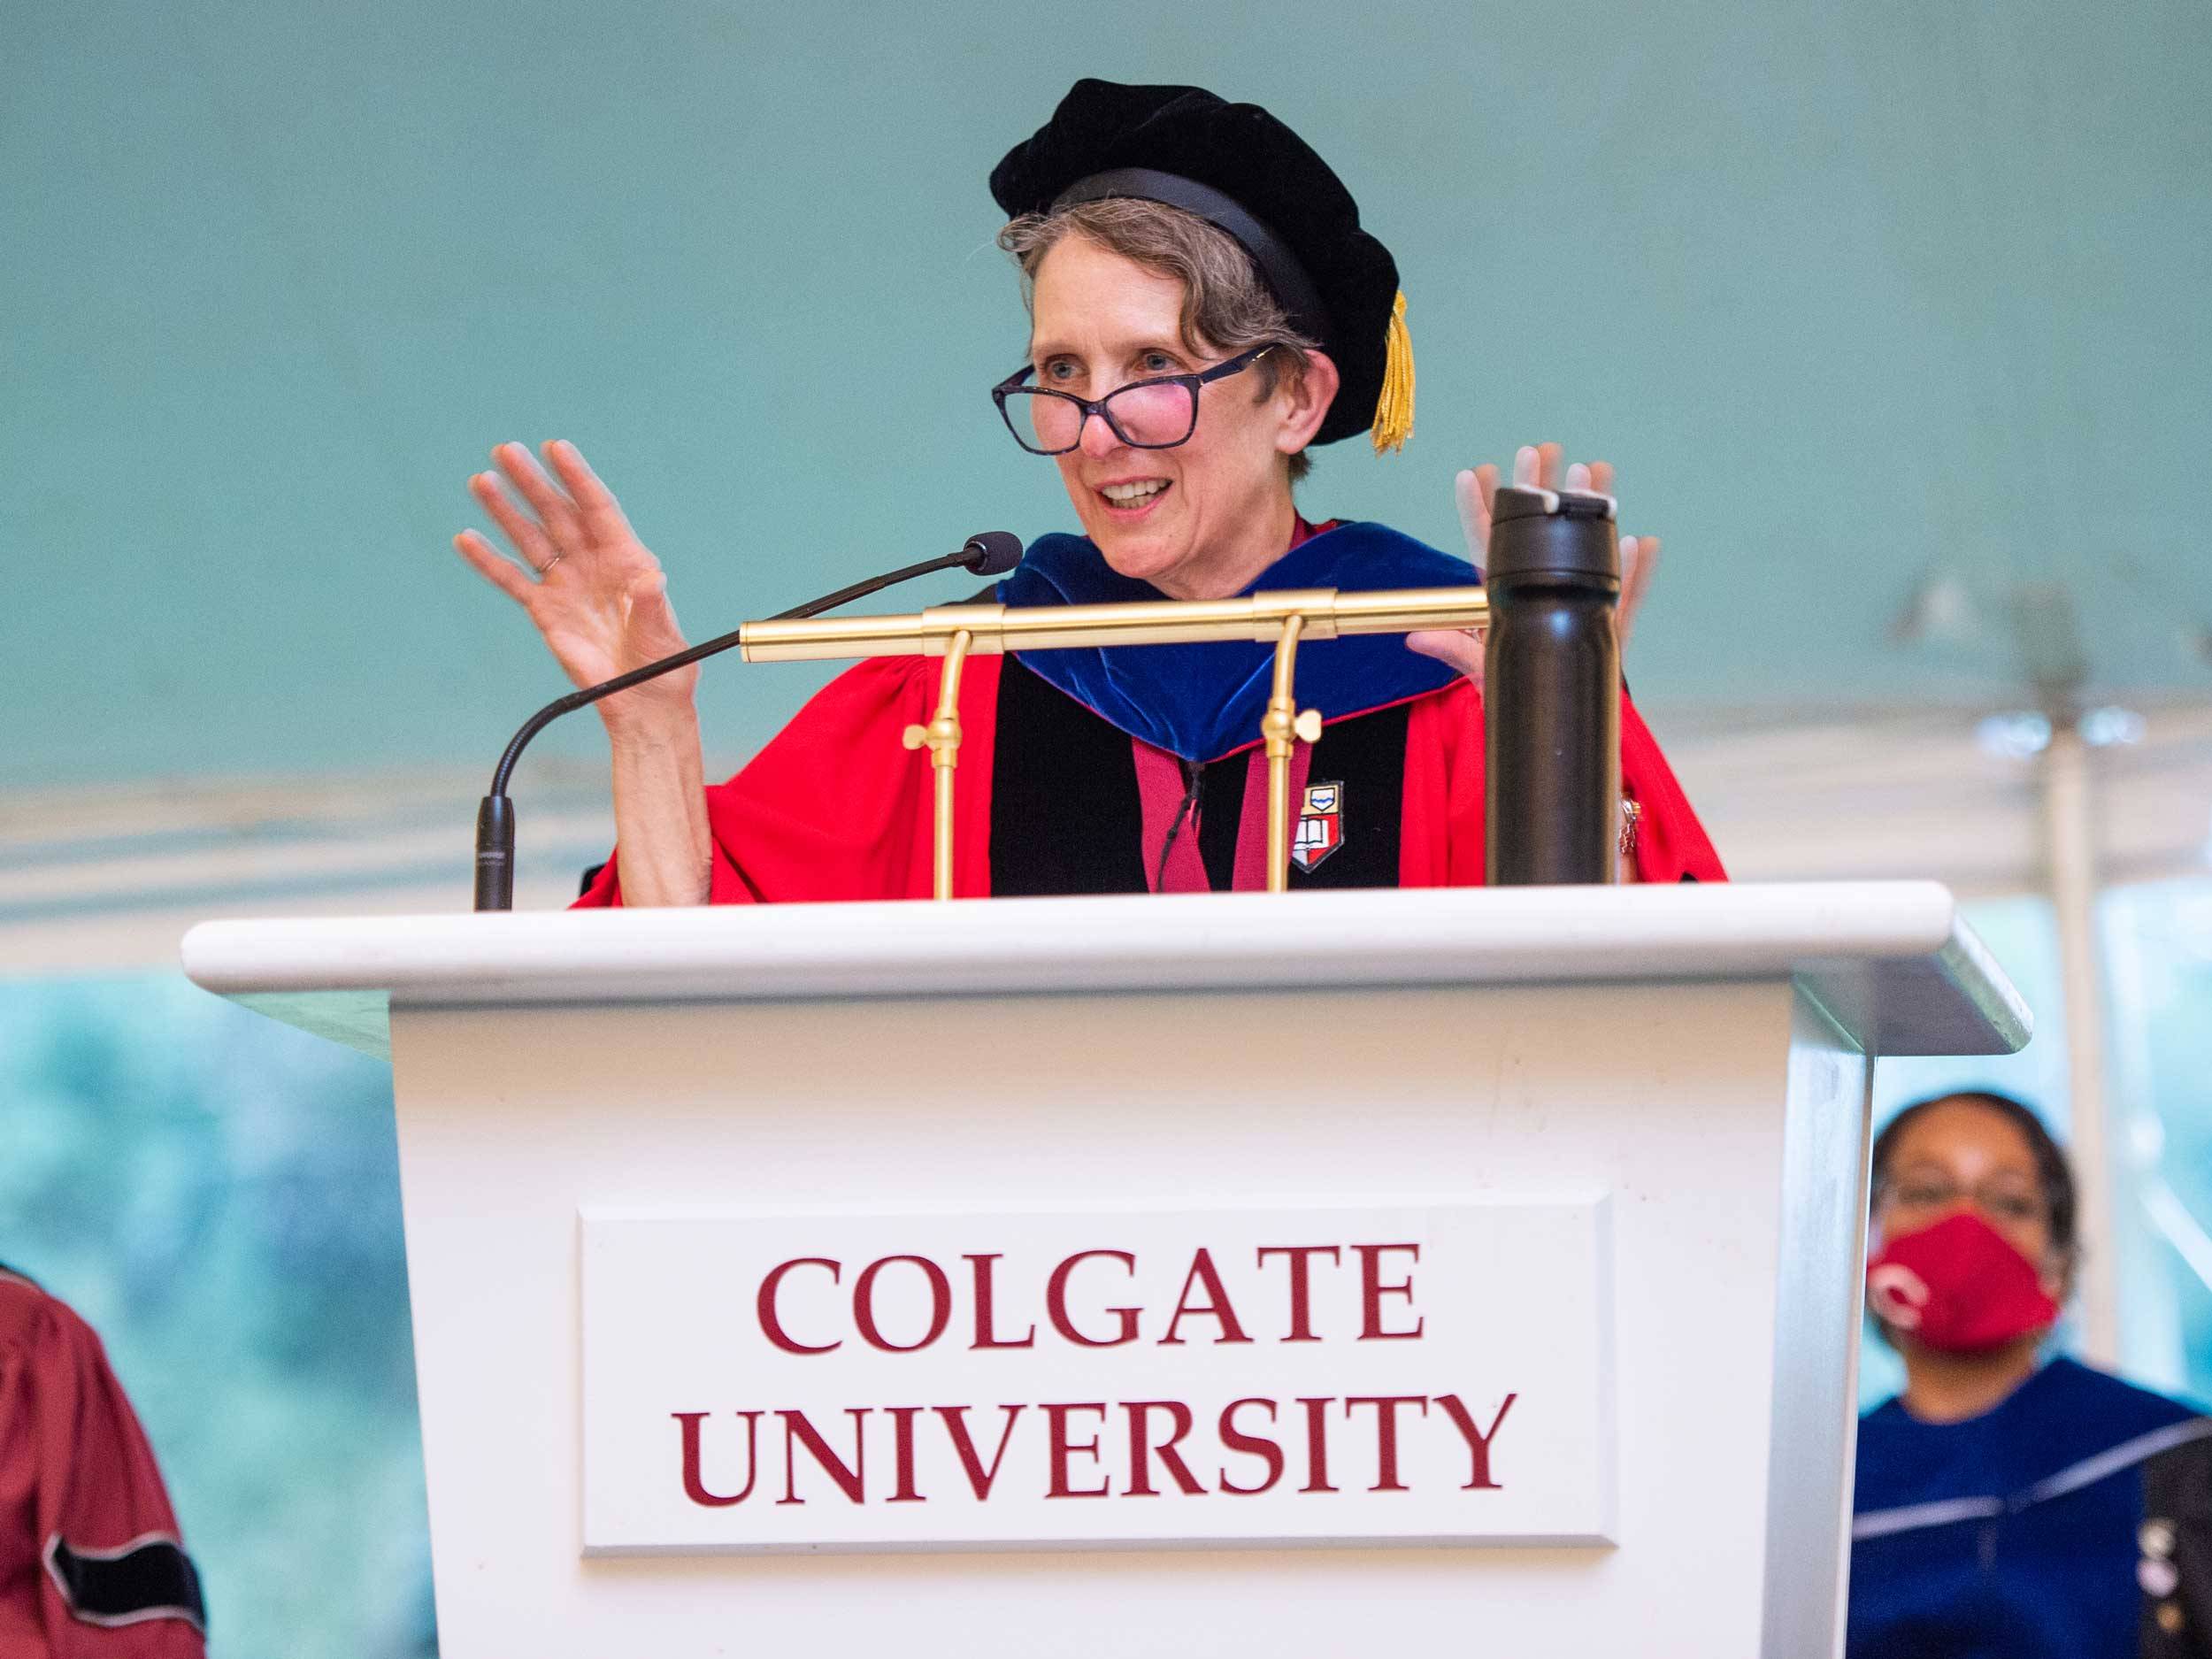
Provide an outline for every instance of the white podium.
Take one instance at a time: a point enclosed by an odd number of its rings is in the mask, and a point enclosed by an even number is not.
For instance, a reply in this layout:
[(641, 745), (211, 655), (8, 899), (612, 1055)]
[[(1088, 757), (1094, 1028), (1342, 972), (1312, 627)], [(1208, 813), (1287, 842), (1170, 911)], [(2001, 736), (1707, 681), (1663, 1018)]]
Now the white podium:
[(361, 1048), (392, 1056), (442, 1649), (449, 1655), (1824, 1655), (1840, 1652), (1871, 1063), (1882, 1055), (2009, 1052), (2026, 1041), (2028, 1013), (1937, 886), (1884, 884), (1174, 896), (208, 924), (187, 936), (186, 969), (201, 986)]

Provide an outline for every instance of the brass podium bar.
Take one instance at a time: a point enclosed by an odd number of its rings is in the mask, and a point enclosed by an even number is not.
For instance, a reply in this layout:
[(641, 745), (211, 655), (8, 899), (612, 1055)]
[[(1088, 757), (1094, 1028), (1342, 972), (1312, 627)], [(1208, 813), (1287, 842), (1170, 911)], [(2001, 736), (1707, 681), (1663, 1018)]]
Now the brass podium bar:
[(1344, 593), (1332, 589), (1281, 590), (1218, 601), (1164, 601), (1062, 607), (1010, 607), (995, 603), (934, 607), (910, 615), (757, 621), (742, 626), (739, 651), (753, 662), (869, 658), (916, 654), (945, 657), (935, 713), (928, 725), (907, 726), (902, 737), (908, 749), (930, 749), (934, 801), (933, 895), (940, 900), (953, 896), (955, 772), (961, 736), (957, 702), (962, 667), (970, 654), (1231, 640), (1272, 642), (1276, 649), (1272, 687), (1260, 733), (1268, 759), (1268, 884), (1271, 893), (1286, 890), (1289, 850), (1288, 766), (1296, 741), (1317, 741), (1322, 724), (1317, 711), (1295, 709), (1294, 659), (1300, 641), (1432, 629), (1480, 629), (1489, 623), (1489, 604), (1483, 589), (1465, 587)]
[(944, 655), (955, 633), (968, 632), (975, 653), (1222, 640), (1275, 641), (1289, 617), (1299, 616), (1306, 640), (1434, 628), (1479, 628), (1488, 624), (1488, 600), (1479, 588), (1450, 588), (1347, 593), (1328, 589), (1283, 590), (1220, 601), (1165, 601), (1063, 607), (1011, 607), (992, 604), (935, 607), (910, 615), (757, 621), (741, 628), (741, 654), (750, 662), (861, 658), (915, 654)]

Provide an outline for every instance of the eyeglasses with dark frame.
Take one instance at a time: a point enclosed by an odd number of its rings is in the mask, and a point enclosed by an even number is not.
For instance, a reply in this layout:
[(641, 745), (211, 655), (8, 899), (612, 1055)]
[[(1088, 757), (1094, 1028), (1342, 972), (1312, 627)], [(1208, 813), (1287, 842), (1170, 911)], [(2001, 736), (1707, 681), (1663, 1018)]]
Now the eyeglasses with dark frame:
[(2049, 1220), (2049, 1208), (2047, 1197), (2026, 1182), (2008, 1176), (1995, 1176), (1970, 1187), (1959, 1186), (1948, 1177), (1921, 1172), (1885, 1179), (1874, 1195), (1878, 1202), (1906, 1212), (1924, 1213), (1949, 1209), (1963, 1199), (1981, 1211), (2022, 1225)]
[(1022, 386), (1019, 382), (1035, 371), (1027, 364), (992, 388), (992, 396), (1010, 434), (1027, 452), (1043, 456), (1064, 455), (1079, 447), (1088, 418), (1099, 415), (1120, 442), (1137, 449), (1168, 449), (1186, 443), (1195, 432), (1201, 388), (1249, 368), (1274, 347), (1272, 342), (1257, 346), (1203, 371), (1133, 381), (1095, 401), (1046, 388)]

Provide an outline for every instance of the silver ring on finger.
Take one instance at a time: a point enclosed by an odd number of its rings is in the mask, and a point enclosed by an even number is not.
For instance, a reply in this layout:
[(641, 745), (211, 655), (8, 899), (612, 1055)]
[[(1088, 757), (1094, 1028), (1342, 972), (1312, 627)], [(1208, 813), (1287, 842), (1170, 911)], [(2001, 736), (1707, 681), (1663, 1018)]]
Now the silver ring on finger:
[(565, 557), (565, 550), (555, 552), (551, 558), (534, 567), (538, 575), (542, 579)]

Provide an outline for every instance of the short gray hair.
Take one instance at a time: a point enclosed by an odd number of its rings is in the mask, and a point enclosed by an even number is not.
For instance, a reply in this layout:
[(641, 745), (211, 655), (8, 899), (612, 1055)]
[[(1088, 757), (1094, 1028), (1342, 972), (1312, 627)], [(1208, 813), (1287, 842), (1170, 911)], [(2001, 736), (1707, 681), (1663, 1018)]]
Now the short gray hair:
[[(1260, 345), (1277, 346), (1256, 365), (1263, 400), (1272, 394), (1284, 373), (1303, 377), (1310, 352), (1319, 343), (1295, 332), (1250, 257), (1228, 234), (1186, 210), (1142, 199), (1110, 197), (1079, 203), (1052, 212), (1024, 214), (1003, 227), (996, 240), (1021, 267), (1025, 303), (1033, 305), (1035, 273), (1047, 254), (1065, 237), (1077, 234), (1154, 273), (1179, 280), (1184, 293), (1179, 325), (1183, 343), (1191, 351), (1230, 357)], [(1290, 481), (1296, 484), (1310, 472), (1311, 457), (1302, 451), (1287, 457)]]

